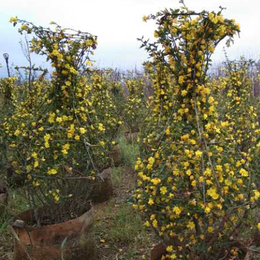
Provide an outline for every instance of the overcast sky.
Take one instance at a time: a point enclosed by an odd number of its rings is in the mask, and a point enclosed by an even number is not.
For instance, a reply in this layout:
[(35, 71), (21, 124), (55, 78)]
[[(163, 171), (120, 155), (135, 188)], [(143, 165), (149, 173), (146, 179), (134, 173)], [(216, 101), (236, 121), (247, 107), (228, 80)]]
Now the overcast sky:
[[(17, 27), (13, 27), (9, 22), (10, 17), (17, 16), (18, 18), (30, 21), (37, 25), (48, 26), (50, 21), (54, 21), (62, 26), (89, 32), (98, 36), (98, 47), (95, 52), (94, 60), (96, 60), (96, 65), (100, 67), (110, 67), (126, 69), (140, 68), (143, 61), (146, 61), (147, 56), (144, 50), (139, 48), (140, 44), (136, 39), (142, 36), (146, 38), (152, 38), (155, 27), (154, 23), (150, 21), (146, 22), (142, 22), (142, 17), (169, 7), (176, 8), (180, 6), (179, 0), (46, 0), (42, 1), (32, 0), (0, 0), (0, 63), (4, 64), (4, 60), (2, 54), (6, 52), (10, 54), (10, 63), (17, 65), (26, 65), (26, 61), (21, 51), (19, 43), (23, 38), (17, 31)], [(185, 0), (186, 6), (196, 11), (206, 10), (211, 11), (218, 11), (220, 6), (228, 8), (223, 13), (225, 17), (233, 18), (241, 25), (241, 31), (240, 38), (235, 37), (235, 44), (226, 51), (231, 59), (238, 58), (243, 55), (249, 58), (258, 59), (260, 52), (260, 17), (259, 13), (260, 7), (260, 0)], [(219, 45), (213, 57), (213, 62), (218, 62), (224, 60), (223, 48)], [(37, 65), (45, 64), (36, 57), (32, 58)], [(5, 65), (0, 70), (1, 76), (5, 71)]]

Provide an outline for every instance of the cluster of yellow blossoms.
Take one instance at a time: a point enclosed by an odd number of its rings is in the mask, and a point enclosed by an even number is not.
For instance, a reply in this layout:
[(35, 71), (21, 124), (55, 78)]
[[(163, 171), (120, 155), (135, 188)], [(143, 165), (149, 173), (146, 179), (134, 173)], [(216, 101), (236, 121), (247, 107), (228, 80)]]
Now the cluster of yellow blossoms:
[(123, 114), (124, 122), (131, 132), (136, 132), (140, 130), (141, 127), (142, 129), (143, 120), (146, 116), (147, 110), (147, 99), (145, 96), (145, 91), (147, 91), (144, 77), (139, 77), (135, 76), (133, 79), (127, 79), (125, 83), (128, 91), (127, 95), (127, 99), (124, 107)]
[[(33, 34), (33, 38), (30, 43), (31, 51), (44, 55), (51, 63), (53, 71), (51, 80), (43, 79), (33, 82), (31, 88), (26, 88), (22, 85), (16, 85), (10, 78), (8, 84), (1, 84), (1, 89), (5, 94), (8, 89), (12, 107), (9, 112), (1, 121), (1, 126), (7, 146), (7, 164), (12, 166), (14, 173), (23, 177), (38, 202), (46, 203), (51, 195), (55, 201), (66, 198), (74, 192), (74, 200), (78, 194), (76, 189), (63, 189), (65, 179), (68, 186), (76, 183), (77, 178), (91, 179), (109, 164), (108, 154), (114, 137), (120, 123), (116, 115), (116, 109), (110, 91), (102, 74), (92, 68), (89, 56), (97, 46), (96, 37), (90, 34), (62, 28), (54, 23), (55, 29), (38, 27), (28, 22), (14, 18), (10, 20), (14, 25), (21, 24), (19, 31)], [(92, 184), (86, 181), (86, 189)], [(90, 194), (86, 190), (85, 194)], [(70, 194), (66, 193), (70, 190)]]
[[(167, 254), (162, 258), (173, 259), (219, 259), (226, 255), (232, 259), (240, 250), (232, 246), (236, 240), (239, 234), (243, 233), (250, 220), (247, 213), (255, 207), (260, 194), (255, 181), (258, 170), (252, 167), (253, 156), (250, 151), (257, 155), (258, 149), (252, 149), (252, 145), (256, 145), (256, 136), (259, 132), (254, 111), (245, 118), (246, 100), (237, 91), (248, 93), (248, 84), (239, 80), (239, 73), (235, 72), (224, 79), (227, 93), (230, 98), (227, 102), (222, 115), (218, 113), (221, 108), (217, 97), (221, 98), (222, 89), (208, 79), (207, 72), (210, 61), (210, 57), (218, 43), (228, 36), (228, 45), (240, 27), (232, 20), (225, 19), (220, 12), (216, 13), (203, 11), (199, 13), (184, 8), (175, 10), (166, 10), (144, 18), (156, 20), (158, 28), (155, 32), (156, 42), (151, 44), (143, 39), (143, 45), (153, 60), (146, 63), (146, 69), (150, 76), (153, 83), (154, 93), (150, 107), (154, 113), (146, 119), (147, 127), (143, 134), (143, 148), (142, 157), (137, 160), (135, 168), (138, 173), (138, 186), (134, 195), (136, 200), (134, 207), (144, 213), (146, 218), (145, 226), (152, 226), (163, 239), (167, 245)], [(245, 123), (250, 123), (250, 130)]]

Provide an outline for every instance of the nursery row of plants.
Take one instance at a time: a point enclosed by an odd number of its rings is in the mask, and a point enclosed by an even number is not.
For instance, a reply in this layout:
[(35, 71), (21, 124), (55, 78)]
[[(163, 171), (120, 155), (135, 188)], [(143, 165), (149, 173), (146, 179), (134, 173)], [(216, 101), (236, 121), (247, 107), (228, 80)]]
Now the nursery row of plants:
[[(239, 26), (234, 20), (223, 18), (222, 9), (218, 12), (203, 11), (198, 13), (183, 7), (179, 9), (167, 9), (143, 18), (144, 22), (154, 19), (156, 26), (154, 43), (140, 38), (141, 46), (149, 53), (149, 59), (144, 64), (144, 73), (118, 74), (112, 70), (96, 69), (90, 58), (97, 45), (97, 37), (88, 33), (63, 28), (52, 22), (53, 29), (41, 27), (17, 18), (11, 18), (12, 25), (19, 26), (19, 32), (28, 34), (30, 51), (45, 56), (53, 68), (50, 79), (43, 73), (31, 80), (31, 67), (27, 68), (29, 80), (21, 82), (14, 77), (0, 79), (1, 103), (0, 123), (1, 167), (0, 178), (9, 190), (21, 192), (34, 213), (37, 225), (53, 224), (79, 217), (89, 208), (89, 202), (104, 169), (115, 165), (110, 155), (117, 144), (118, 135), (124, 133), (136, 133), (140, 154), (135, 163), (133, 177), (137, 179), (130, 201), (135, 212), (141, 215), (144, 225), (155, 232), (161, 240), (164, 250), (159, 259), (190, 259), (194, 260), (243, 259), (259, 259), (260, 219), (258, 213), (260, 190), (259, 180), (260, 136), (259, 116), (258, 79), (257, 63), (242, 58), (237, 61), (226, 60), (217, 77), (208, 73), (211, 63), (211, 56), (219, 43), (225, 40), (228, 47), (240, 30)], [(41, 206), (60, 205), (58, 211), (51, 206), (43, 219), (37, 212)], [(5, 223), (9, 224), (14, 220), (11, 216)]]

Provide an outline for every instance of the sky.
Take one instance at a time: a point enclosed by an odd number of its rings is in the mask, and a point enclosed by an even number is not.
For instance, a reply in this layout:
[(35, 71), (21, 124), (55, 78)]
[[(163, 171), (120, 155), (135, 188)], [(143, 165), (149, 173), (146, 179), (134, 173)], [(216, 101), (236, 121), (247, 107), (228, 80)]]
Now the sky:
[[(2, 64), (2, 68), (0, 68), (0, 76), (6, 76), (6, 70), (5, 63), (2, 53), (9, 53), (9, 62), (12, 68), (14, 65), (23, 66), (28, 65), (20, 47), (20, 41), (24, 41), (24, 37), (17, 32), (18, 28), (9, 23), (10, 17), (16, 17), (32, 22), (36, 25), (48, 27), (50, 22), (54, 21), (63, 27), (67, 27), (91, 33), (98, 36), (98, 45), (93, 58), (96, 67), (110, 67), (125, 70), (140, 69), (143, 63), (148, 57), (144, 49), (140, 49), (140, 42), (136, 39), (143, 36), (147, 39), (153, 39), (153, 32), (156, 28), (154, 21), (143, 22), (142, 17), (161, 10), (165, 8), (177, 8), (181, 6), (178, 0), (63, 0), (46, 0), (42, 1), (32, 0), (0, 0), (0, 64)], [(243, 55), (247, 58), (258, 59), (260, 52), (260, 20), (259, 16), (260, 4), (260, 0), (184, 0), (185, 3), (188, 8), (196, 11), (208, 10), (209, 11), (218, 11), (220, 6), (227, 8), (222, 14), (228, 18), (233, 18), (240, 24), (241, 30), (240, 37), (235, 37), (235, 43), (227, 51), (229, 59), (237, 59)], [(223, 45), (218, 46), (215, 53), (212, 57), (215, 64), (225, 60)], [(32, 54), (33, 63), (46, 67), (46, 65), (43, 58)]]

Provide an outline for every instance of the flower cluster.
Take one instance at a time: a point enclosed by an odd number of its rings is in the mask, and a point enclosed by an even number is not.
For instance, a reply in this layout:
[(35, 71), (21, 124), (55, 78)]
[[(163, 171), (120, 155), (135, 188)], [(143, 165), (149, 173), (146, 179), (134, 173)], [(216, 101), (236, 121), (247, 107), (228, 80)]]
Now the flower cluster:
[[(154, 93), (151, 103), (152, 116), (146, 119), (147, 128), (143, 135), (143, 146), (142, 157), (137, 160), (135, 168), (138, 174), (138, 186), (134, 195), (136, 200), (134, 207), (144, 213), (146, 219), (145, 226), (152, 226), (155, 230), (164, 240), (167, 245), (167, 253), (164, 257), (168, 259), (219, 259), (227, 254), (232, 258), (239, 252), (238, 248), (233, 247), (232, 239), (242, 232), (248, 223), (248, 211), (256, 206), (256, 201), (259, 197), (259, 192), (253, 178), (258, 173), (251, 168), (252, 157), (246, 152), (240, 149), (238, 135), (242, 138), (243, 133), (237, 130), (234, 121), (231, 117), (232, 102), (228, 101), (226, 117), (219, 116), (219, 102), (214, 94), (218, 91), (207, 77), (207, 72), (210, 61), (210, 57), (218, 43), (228, 37), (228, 45), (235, 34), (239, 32), (239, 26), (233, 20), (225, 19), (220, 12), (194, 12), (185, 8), (174, 10), (165, 10), (144, 19), (154, 19), (159, 27), (155, 32), (156, 42), (150, 43), (142, 39), (143, 45), (153, 60), (146, 63), (146, 69), (149, 73), (153, 83)], [(247, 115), (252, 126), (256, 116)], [(237, 105), (236, 112), (240, 114), (235, 120), (244, 115)], [(236, 91), (234, 86), (230, 85), (230, 91)], [(257, 141), (249, 136), (246, 136), (252, 141)], [(234, 83), (238, 85), (239, 77)]]
[(55, 29), (39, 27), (26, 21), (15, 18), (10, 20), (14, 25), (21, 24), (19, 31), (32, 34), (34, 38), (30, 41), (31, 51), (45, 56), (54, 69), (51, 80), (41, 80), (33, 82), (30, 88), (24, 88), (22, 93), (11, 88), (11, 95), (14, 105), (10, 115), (4, 118), (1, 124), (7, 144), (8, 164), (12, 166), (14, 174), (22, 176), (25, 180), (32, 194), (36, 197), (36, 201), (44, 204), (48, 202), (50, 195), (57, 203), (60, 199), (83, 194), (77, 194), (77, 189), (72, 189), (74, 180), (83, 178), (86, 182), (85, 189), (85, 195), (89, 194), (91, 182), (100, 171), (109, 164), (108, 154), (111, 147), (113, 138), (119, 125), (118, 119), (115, 115), (115, 107), (110, 93), (102, 77), (97, 71), (93, 70), (89, 56), (97, 46), (96, 37), (90, 34), (63, 28), (54, 23)]
[(147, 98), (145, 95), (146, 84), (144, 76), (139, 78), (127, 79), (126, 78), (125, 82), (128, 92), (126, 99), (126, 103), (125, 103), (123, 115), (124, 121), (126, 125), (132, 131), (130, 132), (135, 132), (139, 131), (140, 128), (142, 128), (143, 120), (146, 116), (147, 112)]

